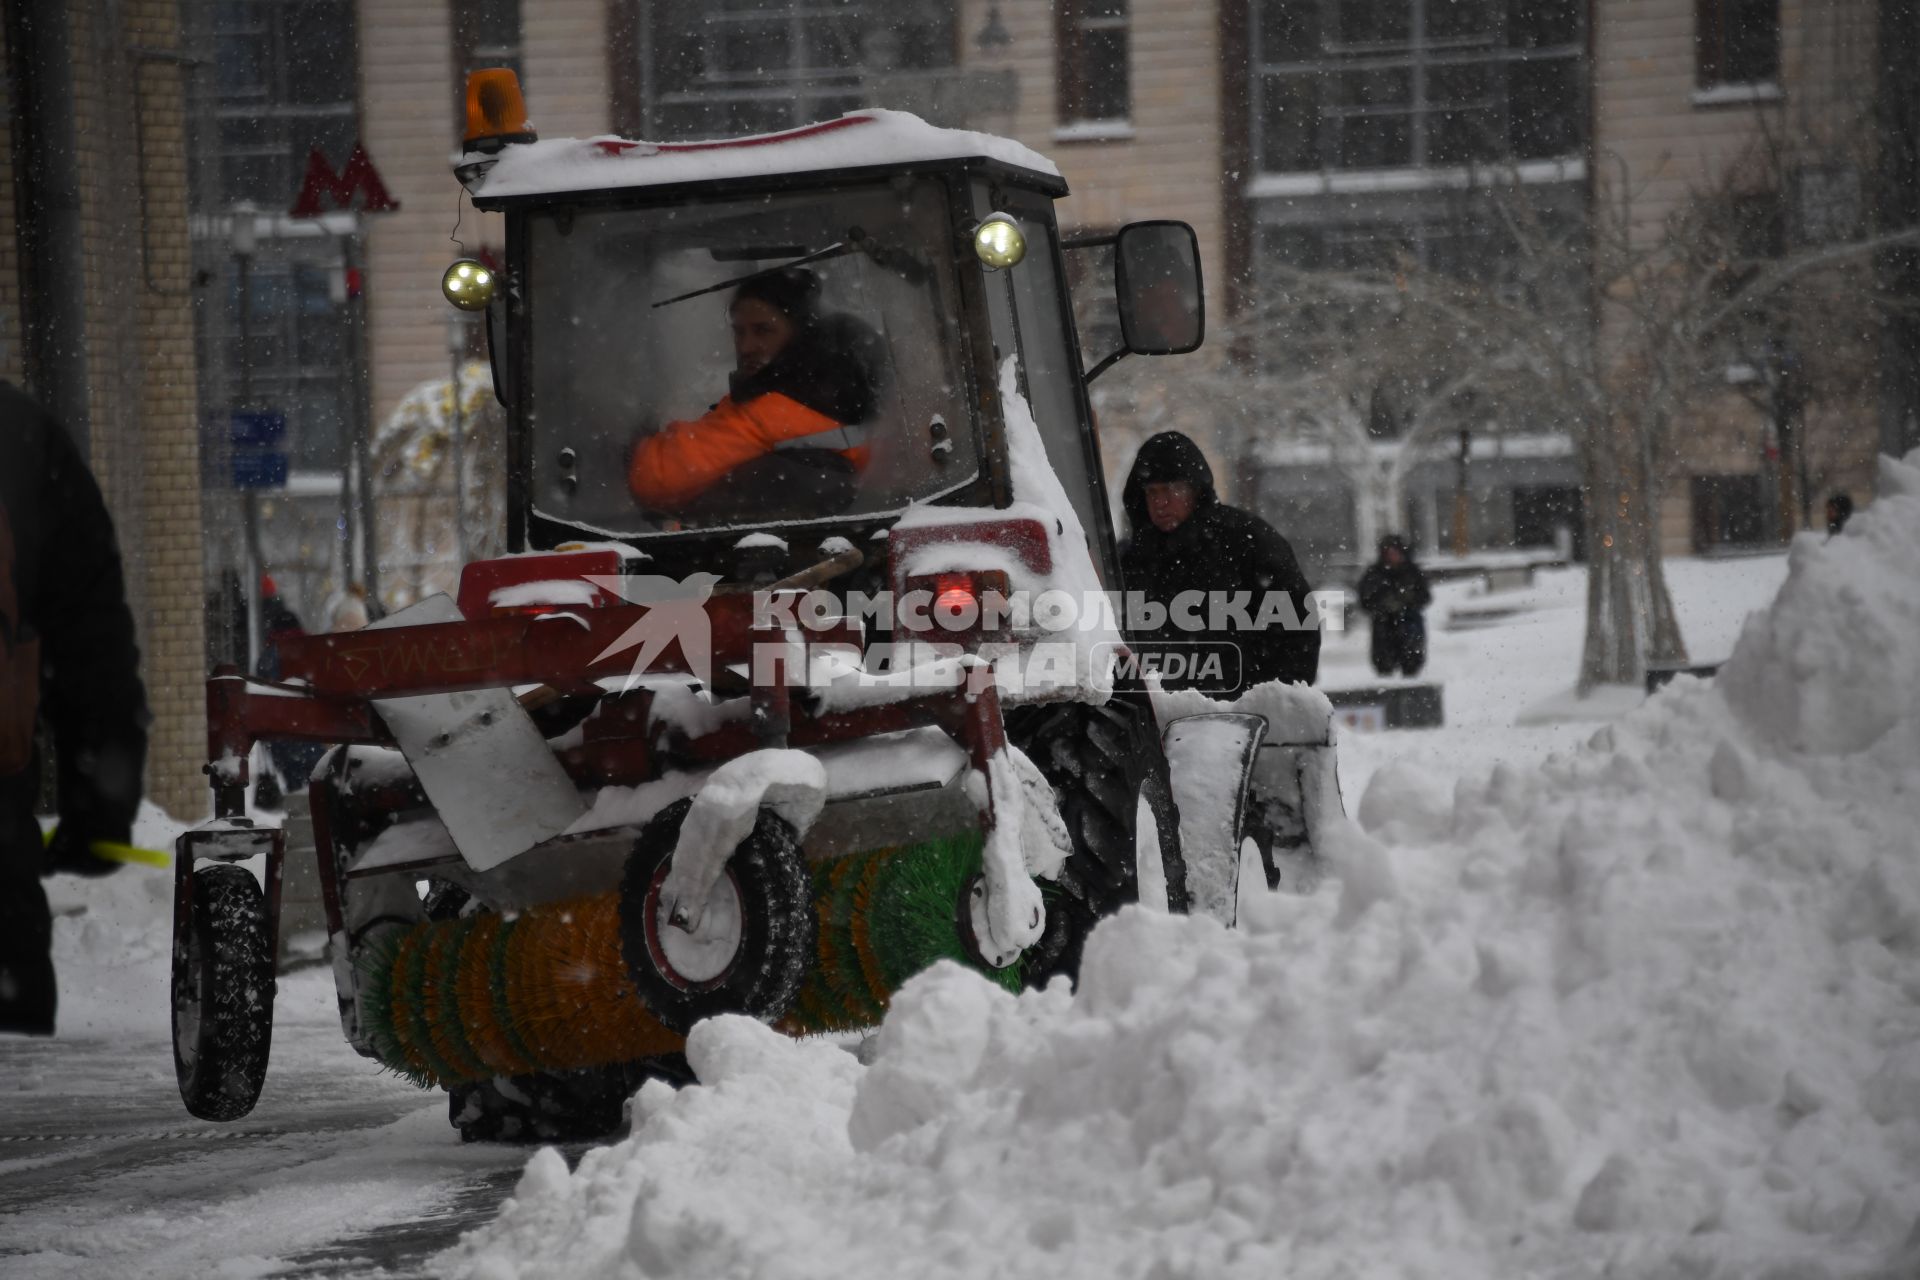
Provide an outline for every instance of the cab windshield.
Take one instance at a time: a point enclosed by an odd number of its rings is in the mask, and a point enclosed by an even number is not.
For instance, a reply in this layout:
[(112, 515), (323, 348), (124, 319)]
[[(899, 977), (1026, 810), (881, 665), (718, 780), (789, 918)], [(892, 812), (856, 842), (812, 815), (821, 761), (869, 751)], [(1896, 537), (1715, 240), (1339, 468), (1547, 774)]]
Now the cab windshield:
[(541, 211), (530, 215), (528, 312), (532, 497), (537, 515), (624, 538), (689, 529), (843, 520), (884, 514), (964, 488), (980, 473), (979, 447), (965, 389), (945, 187), (935, 179), (908, 178), (860, 187), (629, 209)]

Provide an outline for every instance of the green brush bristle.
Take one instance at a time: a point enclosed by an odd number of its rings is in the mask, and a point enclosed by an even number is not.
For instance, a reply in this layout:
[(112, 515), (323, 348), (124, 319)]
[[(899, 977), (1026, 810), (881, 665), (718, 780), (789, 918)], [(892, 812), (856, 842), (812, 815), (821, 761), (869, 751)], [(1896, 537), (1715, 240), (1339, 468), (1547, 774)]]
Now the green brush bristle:
[(1019, 963), (996, 971), (970, 960), (961, 937), (958, 916), (961, 893), (981, 866), (982, 835), (976, 830), (938, 838), (901, 850), (888, 860), (870, 895), (866, 924), (873, 954), (879, 959), (889, 990), (897, 990), (905, 981), (943, 958), (967, 965), (1012, 992), (1021, 988)]
[(392, 1031), (390, 985), (391, 970), (398, 948), (399, 930), (387, 930), (365, 940), (357, 950), (355, 962), (361, 1030), (378, 1061), (390, 1067), (404, 1060)]
[(459, 1010), (457, 977), (462, 949), (474, 923), (471, 917), (454, 920), (437, 940), (440, 980), (434, 992), (435, 1003), (427, 1016), (456, 1060), (454, 1064), (459, 1070), (459, 1081), (483, 1080), (490, 1074), (467, 1038)]
[(377, 1060), (389, 1069), (421, 1087), (431, 1087), (432, 1081), (409, 1062), (394, 1023), (393, 990), (395, 964), (401, 945), (410, 931), (400, 928), (384, 929), (359, 945), (357, 960), (362, 1030)]
[(489, 964), (495, 1016), (513, 1052), (526, 1062), (538, 1064), (539, 1058), (528, 1047), (519, 1030), (508, 991), (507, 966), (509, 947), (519, 923), (518, 917), (508, 917), (496, 933)]
[(805, 1031), (831, 1031), (855, 1029), (876, 1024), (884, 1012), (885, 992), (873, 993), (862, 972), (851, 935), (856, 892), (870, 870), (873, 860), (888, 855), (884, 849), (845, 857), (817, 866), (813, 875), (817, 917), (816, 959), (790, 1016)]
[(815, 965), (787, 1021), (796, 1029), (810, 1032), (846, 1030), (876, 1025), (884, 1015), (890, 994), (906, 980), (943, 958), (963, 963), (1012, 991), (1020, 988), (1019, 965), (995, 972), (968, 959), (957, 919), (961, 892), (979, 870), (982, 840), (979, 832), (964, 832), (904, 848), (877, 850), (835, 860), (814, 870), (819, 937)]
[(444, 1083), (465, 1078), (459, 1068), (442, 1056), (432, 1039), (429, 1026), (430, 1011), (437, 1005), (439, 991), (429, 989), (427, 978), (429, 957), (450, 927), (447, 923), (415, 926), (426, 933), (420, 942), (408, 951), (405, 965), (395, 974), (396, 980), (404, 984), (409, 997), (406, 1003), (409, 1015), (406, 1024), (395, 1028), (404, 1043), (410, 1046), (426, 1064), (432, 1083)]

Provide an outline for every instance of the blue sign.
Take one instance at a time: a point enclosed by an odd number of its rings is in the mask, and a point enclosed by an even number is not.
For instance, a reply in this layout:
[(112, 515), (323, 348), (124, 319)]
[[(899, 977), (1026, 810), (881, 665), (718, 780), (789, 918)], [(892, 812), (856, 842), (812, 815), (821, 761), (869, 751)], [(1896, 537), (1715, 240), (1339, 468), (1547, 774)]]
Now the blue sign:
[(284, 437), (286, 425), (285, 413), (275, 410), (235, 410), (230, 413), (230, 441), (233, 445), (257, 447), (275, 444)]
[(232, 457), (232, 473), (234, 487), (242, 489), (280, 488), (286, 486), (288, 474), (288, 455), (282, 452), (261, 450), (234, 453)]

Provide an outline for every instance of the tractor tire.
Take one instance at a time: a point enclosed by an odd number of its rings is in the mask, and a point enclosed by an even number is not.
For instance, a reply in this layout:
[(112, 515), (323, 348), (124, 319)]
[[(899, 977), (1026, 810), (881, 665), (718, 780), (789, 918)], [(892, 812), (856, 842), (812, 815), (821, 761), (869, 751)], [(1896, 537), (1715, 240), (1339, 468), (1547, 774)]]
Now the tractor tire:
[(641, 831), (624, 870), (620, 904), (622, 951), (642, 1002), (670, 1030), (683, 1033), (703, 1017), (736, 1012), (769, 1022), (778, 1019), (796, 998), (814, 953), (816, 928), (811, 879), (792, 827), (769, 809), (761, 809), (754, 829), (728, 860), (698, 933), (690, 935), (669, 923), (659, 897), (679, 831), (693, 802), (689, 798), (666, 808)]
[(449, 1120), (464, 1142), (535, 1143), (593, 1141), (616, 1134), (626, 1124), (626, 1102), (647, 1078), (663, 1079), (676, 1088), (694, 1079), (683, 1057), (676, 1054), (627, 1064), (569, 1072), (523, 1075), (449, 1087)]
[(178, 1084), (189, 1113), (213, 1122), (237, 1120), (251, 1112), (262, 1088), (270, 1051), (276, 979), (273, 948), (262, 891), (251, 873), (241, 866), (215, 863), (193, 873), (190, 927), (174, 948), (171, 983), (174, 1054)]
[(1074, 848), (1048, 897), (1048, 918), (1043, 936), (1024, 956), (1023, 976), (1030, 986), (1041, 986), (1058, 973), (1077, 979), (1085, 937), (1099, 919), (1138, 899), (1138, 817), (1143, 799), (1154, 820), (1171, 913), (1187, 911), (1186, 874), (1180, 851), (1178, 810), (1173, 801), (1167, 765), (1152, 716), (1145, 703), (1116, 698), (1101, 706), (1072, 703), (1016, 708), (1007, 714), (1008, 739), (1025, 752), (1052, 785)]

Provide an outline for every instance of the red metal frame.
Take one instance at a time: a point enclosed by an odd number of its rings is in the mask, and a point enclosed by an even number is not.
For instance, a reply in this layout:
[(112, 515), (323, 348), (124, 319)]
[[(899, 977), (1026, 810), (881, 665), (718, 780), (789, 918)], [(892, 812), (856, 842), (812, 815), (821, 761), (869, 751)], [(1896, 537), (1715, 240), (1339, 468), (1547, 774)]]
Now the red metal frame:
[[(766, 746), (820, 747), (918, 727), (939, 727), (964, 747), (974, 768), (982, 770), (1006, 742), (997, 692), (988, 671), (970, 672), (972, 687), (937, 689), (890, 704), (823, 713), (792, 697), (788, 676), (804, 673), (809, 643), (843, 647), (860, 639), (852, 624), (837, 624), (801, 637), (753, 627), (751, 596), (729, 595), (707, 601), (715, 669), (748, 663), (756, 642), (781, 648), (747, 692), (748, 715), (699, 737), (679, 738), (653, 724), (649, 690), (607, 693), (596, 680), (631, 672), (634, 650), (610, 650), (649, 610), (640, 606), (613, 607), (551, 618), (508, 617), (297, 638), (281, 642), (281, 665), (292, 683), (268, 684), (222, 666), (207, 682), (209, 766), (218, 818), (243, 818), (250, 750), (259, 740), (284, 739), (343, 744), (391, 745), (374, 703), (376, 699), (489, 687), (544, 685), (565, 693), (590, 693), (601, 702), (576, 744), (558, 750), (558, 758), (579, 786), (637, 785), (672, 769), (714, 765)], [(330, 933), (345, 928), (330, 786), (321, 778), (309, 788), (323, 899)], [(383, 787), (355, 793), (356, 810), (397, 812), (420, 803), (412, 787)], [(191, 834), (182, 838), (176, 892), (177, 929), (191, 922)], [(689, 665), (676, 640), (648, 663), (647, 673), (685, 672)], [(276, 932), (281, 860), (269, 858), (266, 890)]]

